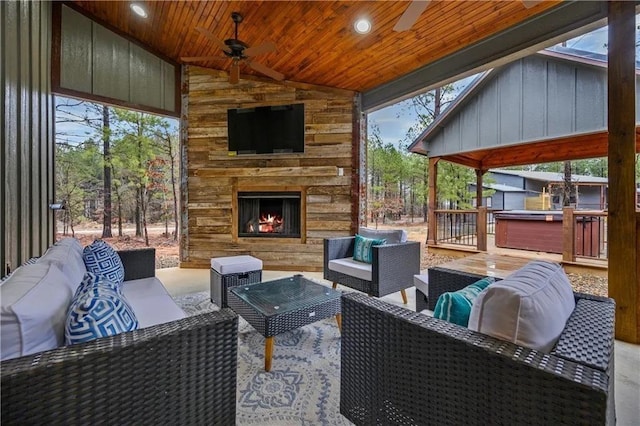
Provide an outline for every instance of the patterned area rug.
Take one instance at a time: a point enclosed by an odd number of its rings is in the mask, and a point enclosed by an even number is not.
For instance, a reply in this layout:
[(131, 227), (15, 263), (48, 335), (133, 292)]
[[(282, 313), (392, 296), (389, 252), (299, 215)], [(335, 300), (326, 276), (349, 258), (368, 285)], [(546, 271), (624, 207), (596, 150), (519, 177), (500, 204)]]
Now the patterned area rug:
[[(350, 425), (351, 423), (339, 414), (340, 378), (340, 335), (334, 318), (325, 319), (293, 331), (276, 336), (271, 373), (264, 372), (264, 337), (239, 316), (238, 374), (237, 401), (237, 425)], [(210, 301), (208, 292), (201, 292), (177, 297), (176, 301), (189, 316), (219, 309)]]

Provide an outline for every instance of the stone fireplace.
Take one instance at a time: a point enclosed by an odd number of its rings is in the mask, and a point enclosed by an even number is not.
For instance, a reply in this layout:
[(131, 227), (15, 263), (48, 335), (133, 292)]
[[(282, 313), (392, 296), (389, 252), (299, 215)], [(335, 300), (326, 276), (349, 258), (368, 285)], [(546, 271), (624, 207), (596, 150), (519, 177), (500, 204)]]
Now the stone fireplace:
[(294, 238), (299, 238), (301, 234), (301, 192), (237, 192), (238, 210), (238, 237)]

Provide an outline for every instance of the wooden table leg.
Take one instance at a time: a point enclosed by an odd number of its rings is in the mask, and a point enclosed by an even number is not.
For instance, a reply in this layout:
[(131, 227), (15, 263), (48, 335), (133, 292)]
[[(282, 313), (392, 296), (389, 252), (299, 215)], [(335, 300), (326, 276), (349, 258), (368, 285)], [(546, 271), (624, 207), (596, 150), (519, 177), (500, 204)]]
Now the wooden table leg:
[(272, 336), (270, 337), (266, 337), (265, 340), (265, 371), (269, 372), (271, 369), (271, 365), (273, 352), (274, 342), (274, 337)]
[(338, 288), (337, 287), (337, 282), (333, 282), (332, 287), (334, 289)]
[(342, 323), (342, 318), (340, 313), (336, 315), (336, 319), (339, 330), (341, 331)]
[(404, 304), (406, 305), (408, 302), (408, 301), (405, 289), (400, 290), (402, 298)]

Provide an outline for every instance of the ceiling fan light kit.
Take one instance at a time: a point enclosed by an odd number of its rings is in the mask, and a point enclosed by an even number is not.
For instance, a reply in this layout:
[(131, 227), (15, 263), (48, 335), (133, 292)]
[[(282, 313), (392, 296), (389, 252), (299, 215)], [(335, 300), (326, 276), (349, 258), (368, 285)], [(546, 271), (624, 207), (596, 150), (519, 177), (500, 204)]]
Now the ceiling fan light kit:
[[(255, 56), (262, 54), (273, 52), (277, 50), (275, 43), (268, 41), (254, 47), (250, 47), (249, 45), (238, 38), (238, 26), (243, 20), (243, 16), (238, 12), (232, 12), (231, 17), (235, 25), (234, 34), (234, 38), (230, 38), (223, 41), (217, 38), (213, 33), (206, 29), (201, 27), (196, 28), (201, 34), (215, 42), (227, 58), (232, 58), (232, 63), (229, 72), (229, 82), (232, 84), (238, 84), (240, 76), (240, 63), (244, 63), (254, 70), (275, 80), (281, 81), (285, 78), (284, 74), (278, 72), (264, 65), (249, 59)], [(181, 57), (184, 62), (195, 62), (220, 59), (222, 57), (210, 56)]]

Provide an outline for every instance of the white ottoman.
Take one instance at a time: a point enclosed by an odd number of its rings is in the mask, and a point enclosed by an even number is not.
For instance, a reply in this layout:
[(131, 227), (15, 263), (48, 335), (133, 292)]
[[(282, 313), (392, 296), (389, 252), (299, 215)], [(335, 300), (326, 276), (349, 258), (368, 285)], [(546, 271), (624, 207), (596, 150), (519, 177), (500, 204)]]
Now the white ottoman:
[(261, 282), (263, 265), (261, 260), (248, 255), (240, 255), (242, 256), (219, 257), (211, 259), (210, 286), (211, 301), (221, 308), (227, 308), (227, 297), (229, 288), (237, 286)]
[(428, 308), (428, 273), (418, 275), (414, 275), (414, 285), (416, 289), (416, 312), (420, 312)]

